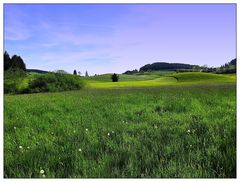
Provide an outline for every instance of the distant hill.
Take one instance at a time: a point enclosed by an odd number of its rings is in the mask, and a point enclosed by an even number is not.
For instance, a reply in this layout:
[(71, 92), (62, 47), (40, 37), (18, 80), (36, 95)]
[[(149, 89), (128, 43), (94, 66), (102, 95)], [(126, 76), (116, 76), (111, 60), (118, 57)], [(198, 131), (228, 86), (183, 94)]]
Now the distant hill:
[(50, 72), (47, 71), (35, 69), (27, 69), (27, 72), (33, 72), (41, 74), (46, 74)]
[(197, 65), (184, 64), (182, 63), (172, 63), (160, 62), (156, 62), (154, 63), (145, 65), (142, 67), (141, 67), (139, 71), (150, 71), (165, 70), (169, 70), (186, 69), (191, 69), (195, 66)]
[(138, 73), (138, 70), (136, 69), (134, 70), (130, 71), (132, 70), (128, 70), (122, 74), (133, 74)]

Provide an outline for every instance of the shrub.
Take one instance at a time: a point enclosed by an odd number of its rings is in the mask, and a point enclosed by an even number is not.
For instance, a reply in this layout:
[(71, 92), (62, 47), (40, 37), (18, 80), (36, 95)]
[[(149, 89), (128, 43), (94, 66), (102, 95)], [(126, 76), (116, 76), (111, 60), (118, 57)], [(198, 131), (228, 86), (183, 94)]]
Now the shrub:
[(83, 81), (78, 77), (73, 75), (68, 74), (52, 73), (48, 73), (50, 74), (42, 75), (33, 80), (29, 83), (29, 88), (25, 92), (37, 93), (38, 92), (54, 92), (61, 91), (76, 90), (81, 89), (84, 85)]
[(16, 93), (17, 91), (17, 87), (16, 83), (12, 82), (8, 83), (10, 82), (4, 82), (4, 93)]
[(20, 92), (19, 88), (22, 81), (26, 76), (25, 72), (23, 70), (19, 69), (14, 69), (10, 68), (10, 69), (4, 71), (4, 93), (18, 93)]
[(114, 73), (112, 76), (112, 82), (118, 82), (119, 76), (118, 75)]

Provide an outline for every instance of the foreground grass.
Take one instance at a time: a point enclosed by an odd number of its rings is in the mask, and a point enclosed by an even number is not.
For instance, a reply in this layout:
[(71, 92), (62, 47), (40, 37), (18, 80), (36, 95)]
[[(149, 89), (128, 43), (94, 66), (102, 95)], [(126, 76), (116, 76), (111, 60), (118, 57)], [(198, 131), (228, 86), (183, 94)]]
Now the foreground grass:
[[(128, 89), (86, 90), (69, 92), (8, 96), (4, 96), (4, 177), (122, 177), (218, 177), (229, 178), (236, 177), (236, 91), (235, 84), (226, 84), (226, 85), (179, 86), (155, 88)], [(43, 170), (43, 175), (39, 172)]]

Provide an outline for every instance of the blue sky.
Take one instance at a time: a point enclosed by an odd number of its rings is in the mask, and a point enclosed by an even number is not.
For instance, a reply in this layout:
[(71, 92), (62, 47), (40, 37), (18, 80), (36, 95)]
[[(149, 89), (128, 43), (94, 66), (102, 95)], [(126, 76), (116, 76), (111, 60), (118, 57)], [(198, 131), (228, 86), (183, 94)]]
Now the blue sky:
[(4, 43), (5, 49), (11, 56), (14, 54), (20, 55), (24, 60), (28, 68), (42, 69), (51, 71), (59, 69), (62, 69), (72, 73), (75, 68), (83, 73), (87, 70), (90, 74), (113, 73), (111, 72), (121, 73), (127, 70), (137, 69), (146, 64), (160, 61), (171, 62), (175, 62), (213, 66), (219, 66), (227, 62), (236, 57), (236, 8), (234, 4), (134, 4), (104, 5), (74, 4), (70, 5), (64, 4), (14, 4), (4, 4)]

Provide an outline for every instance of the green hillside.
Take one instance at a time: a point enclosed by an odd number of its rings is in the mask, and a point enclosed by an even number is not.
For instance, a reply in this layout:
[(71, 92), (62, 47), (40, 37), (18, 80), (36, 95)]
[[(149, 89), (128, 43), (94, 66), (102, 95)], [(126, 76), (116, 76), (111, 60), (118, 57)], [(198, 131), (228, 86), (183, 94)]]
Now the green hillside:
[[(120, 74), (119, 77), (119, 82), (112, 82), (111, 77), (112, 74), (104, 74), (95, 76), (85, 77), (81, 77), (81, 80), (84, 80), (86, 84), (86, 88), (118, 88), (151, 87), (167, 86), (178, 85), (193, 85), (197, 84), (199, 85), (203, 84), (226, 83), (236, 83), (236, 74), (216, 74), (212, 73), (194, 72), (179, 73), (171, 72), (166, 72), (157, 71), (153, 72), (138, 73), (132, 75)], [(26, 89), (30, 81), (35, 79), (42, 75), (38, 73), (29, 72), (26, 77), (18, 82), (18, 89)]]
[(203, 73), (199, 72), (181, 73), (173, 73), (173, 72), (162, 74), (164, 75), (159, 75), (159, 71), (151, 74), (133, 75), (119, 75), (119, 82), (111, 82), (111, 76), (110, 74), (102, 75), (97, 76), (86, 79), (87, 83), (87, 87), (92, 88), (121, 88), (144, 87), (154, 87), (172, 85), (187, 85), (202, 84), (225, 83), (235, 83), (236, 81), (236, 75), (232, 74), (222, 75), (224, 74)]
[(186, 72), (184, 73), (176, 73), (172, 75), (171, 76), (177, 79), (178, 82), (206, 82), (235, 82), (236, 80), (236, 74), (218, 74), (210, 73), (192, 72)]

